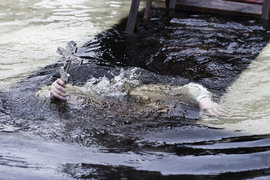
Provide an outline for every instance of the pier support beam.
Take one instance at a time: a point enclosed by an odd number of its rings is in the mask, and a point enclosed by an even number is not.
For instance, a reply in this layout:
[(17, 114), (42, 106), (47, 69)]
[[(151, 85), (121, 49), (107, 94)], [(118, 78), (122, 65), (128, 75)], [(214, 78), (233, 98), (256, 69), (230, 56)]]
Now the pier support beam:
[[(126, 27), (126, 31), (124, 31), (128, 34), (130, 34), (134, 33), (134, 31), (136, 27), (138, 13), (140, 2), (140, 0), (132, 0), (131, 6), (128, 18), (127, 26)], [(152, 0), (147, 0), (146, 6), (144, 14), (144, 18), (145, 20), (149, 19), (150, 15), (151, 8), (152, 4)]]
[(170, 0), (169, 3), (169, 9), (175, 9), (176, 4), (176, 0)]
[[(253, 17), (260, 18), (265, 21), (270, 21), (270, 0), (264, 0), (263, 4), (251, 4), (239, 2), (226, 1), (222, 0), (165, 0), (167, 6), (168, 5), (170, 10), (168, 15), (173, 17), (175, 9), (187, 11), (196, 11), (200, 12), (213, 13), (225, 15), (225, 14), (230, 15), (235, 15), (248, 16)], [(132, 1), (125, 33), (130, 34), (134, 33), (136, 27), (138, 11), (139, 10), (140, 0), (132, 0)], [(146, 6), (144, 14), (144, 19), (148, 19), (150, 15), (151, 6), (152, 4), (152, 0), (147, 0)]]
[(140, 0), (132, 0), (131, 6), (128, 18), (127, 26), (126, 27), (126, 31), (124, 31), (128, 34), (132, 34), (134, 31), (136, 24), (138, 11), (140, 3)]
[(269, 20), (270, 12), (270, 0), (264, 0), (263, 7), (262, 8), (262, 12), (261, 19), (268, 21)]
[(175, 16), (176, 1), (177, 0), (169, 0), (169, 17), (172, 18)]
[(145, 20), (149, 19), (150, 15), (151, 8), (152, 4), (152, 0), (147, 0), (146, 6), (144, 14), (144, 18)]

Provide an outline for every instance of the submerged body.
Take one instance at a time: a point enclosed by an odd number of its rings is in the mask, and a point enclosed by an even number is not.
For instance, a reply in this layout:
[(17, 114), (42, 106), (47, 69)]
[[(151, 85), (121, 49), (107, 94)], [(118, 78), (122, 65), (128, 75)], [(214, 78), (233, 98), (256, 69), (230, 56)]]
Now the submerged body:
[[(127, 70), (121, 70), (120, 74), (115, 76), (111, 79), (104, 77), (98, 79), (96, 78), (89, 79), (88, 83), (85, 84), (81, 89), (85, 94), (96, 95), (100, 97), (108, 97), (121, 99), (129, 97), (137, 102), (145, 104), (153, 105), (157, 107), (160, 106), (157, 104), (167, 104), (168, 106), (163, 111), (169, 111), (173, 107), (177, 106), (178, 103), (197, 104), (199, 105), (201, 113), (217, 116), (225, 115), (226, 111), (220, 106), (216, 103), (212, 101), (212, 94), (205, 88), (201, 85), (194, 83), (189, 83), (185, 85), (181, 86), (172, 85), (168, 84), (143, 84), (143, 80), (139, 79), (138, 75), (141, 70), (138, 68), (130, 68)], [(50, 93), (50, 97), (59, 99), (63, 101), (67, 100), (66, 89), (66, 85), (63, 80), (57, 79), (52, 85)]]

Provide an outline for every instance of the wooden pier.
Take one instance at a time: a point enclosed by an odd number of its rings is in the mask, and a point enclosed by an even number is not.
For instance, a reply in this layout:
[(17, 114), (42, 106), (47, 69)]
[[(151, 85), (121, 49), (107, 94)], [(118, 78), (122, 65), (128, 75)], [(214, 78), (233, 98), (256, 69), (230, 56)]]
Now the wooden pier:
[[(257, 1), (247, 0), (241, 0), (241, 2), (235, 2), (238, 0), (230, 0), (232, 1), (226, 0), (167, 0), (167, 4), (169, 9), (174, 10), (198, 12), (209, 13), (228, 15), (246, 16), (251, 17), (260, 18), (265, 21), (268, 21), (270, 17), (270, 0)], [(132, 0), (130, 11), (126, 28), (126, 33), (130, 34), (134, 33), (136, 25), (137, 20), (137, 16), (140, 3), (140, 0)], [(150, 15), (152, 0), (147, 0), (144, 16), (144, 19), (148, 19)]]

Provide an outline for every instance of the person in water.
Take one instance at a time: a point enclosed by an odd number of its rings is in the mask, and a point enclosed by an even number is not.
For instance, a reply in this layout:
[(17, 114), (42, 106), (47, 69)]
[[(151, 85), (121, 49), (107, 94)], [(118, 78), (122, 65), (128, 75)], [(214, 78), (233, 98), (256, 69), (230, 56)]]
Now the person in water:
[[(223, 116), (227, 114), (227, 111), (221, 106), (217, 103), (212, 100), (212, 95), (206, 88), (201, 85), (194, 83), (188, 83), (187, 85), (181, 86), (160, 85), (156, 84), (141, 84), (131, 85), (126, 92), (132, 97), (136, 99), (140, 99), (148, 101), (149, 99), (154, 100), (159, 100), (160, 98), (164, 99), (169, 98), (173, 99), (176, 98), (185, 99), (189, 98), (193, 101), (197, 102), (200, 108), (200, 115)], [(59, 78), (52, 83), (50, 93), (50, 99), (58, 99), (62, 101), (67, 101), (67, 95), (66, 84), (63, 80)], [(122, 79), (124, 78), (119, 76), (112, 80), (108, 80), (114, 85), (110, 85), (116, 87), (115, 83), (118, 79)], [(107, 86), (105, 90), (105, 91), (109, 91)], [(122, 87), (118, 89), (124, 89)]]

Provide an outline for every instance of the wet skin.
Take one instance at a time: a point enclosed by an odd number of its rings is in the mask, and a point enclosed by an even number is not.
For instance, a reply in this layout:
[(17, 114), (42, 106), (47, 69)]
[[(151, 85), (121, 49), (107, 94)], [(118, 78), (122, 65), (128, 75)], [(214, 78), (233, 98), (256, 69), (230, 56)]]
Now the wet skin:
[[(200, 109), (200, 115), (207, 115), (219, 117), (220, 116), (224, 116), (228, 114), (227, 110), (225, 109), (221, 106), (213, 101), (212, 101), (210, 97), (204, 97), (198, 100), (198, 101)], [(53, 99), (55, 98), (64, 101), (66, 101), (67, 94), (66, 93), (66, 86), (65, 82), (61, 79), (60, 78), (53, 82), (52, 84), (50, 92), (50, 98)]]

